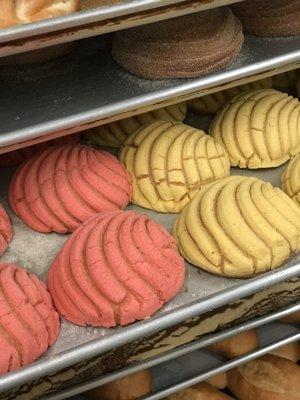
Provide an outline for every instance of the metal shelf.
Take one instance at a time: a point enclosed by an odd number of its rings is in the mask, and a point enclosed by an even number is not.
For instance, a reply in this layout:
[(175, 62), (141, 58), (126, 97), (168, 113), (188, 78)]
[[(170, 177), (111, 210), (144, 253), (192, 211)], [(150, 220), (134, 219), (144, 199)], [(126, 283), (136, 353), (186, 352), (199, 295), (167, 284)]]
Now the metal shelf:
[(17, 68), (1, 67), (0, 72), (0, 116), (1, 122), (0, 153), (10, 150), (78, 131), (160, 107), (254, 80), (288, 70), (297, 68), (300, 64), (300, 36), (269, 39), (248, 36), (246, 40), (239, 58), (228, 68), (213, 74), (195, 79), (184, 79), (151, 81), (136, 77), (122, 70), (112, 59), (106, 42), (103, 38), (86, 40), (69, 56), (51, 63)]
[(79, 12), (66, 16), (49, 20), (45, 20), (30, 24), (14, 26), (0, 30), (0, 57), (24, 52), (36, 49), (77, 40), (127, 28), (175, 17), (195, 12), (239, 2), (244, 0), (129, 0), (117, 1), (89, 0), (81, 0), (83, 10)]
[[(43, 400), (63, 400), (75, 395), (105, 384), (135, 372), (148, 368), (152, 368), (153, 376), (163, 376), (154, 386), (154, 393), (142, 399), (145, 400), (157, 400), (204, 380), (218, 373), (223, 372), (261, 356), (271, 351), (284, 345), (295, 341), (300, 340), (300, 333), (299, 328), (291, 327), (285, 324), (286, 329), (283, 335), (276, 329), (276, 325), (272, 325), (269, 329), (266, 325), (276, 320), (292, 313), (300, 310), (300, 302), (293, 305), (272, 313), (266, 316), (260, 317), (239, 325), (217, 334), (212, 335), (176, 350), (126, 368), (121, 370), (84, 383), (76, 385), (70, 389), (65, 390), (53, 395), (48, 396)], [(260, 334), (260, 338), (262, 347), (241, 357), (228, 361), (216, 356), (207, 357), (208, 351), (203, 348), (221, 340), (225, 339), (247, 330), (261, 327), (264, 326), (263, 330)], [(162, 387), (161, 382), (168, 380), (164, 371), (166, 367), (170, 366), (170, 362), (177, 363), (186, 363), (186, 367), (180, 368), (181, 372), (177, 374), (175, 382), (174, 383), (174, 375), (170, 387)], [(202, 362), (192, 373), (189, 358), (194, 352), (199, 352), (203, 357), (201, 355)], [(271, 329), (272, 335), (269, 334)]]

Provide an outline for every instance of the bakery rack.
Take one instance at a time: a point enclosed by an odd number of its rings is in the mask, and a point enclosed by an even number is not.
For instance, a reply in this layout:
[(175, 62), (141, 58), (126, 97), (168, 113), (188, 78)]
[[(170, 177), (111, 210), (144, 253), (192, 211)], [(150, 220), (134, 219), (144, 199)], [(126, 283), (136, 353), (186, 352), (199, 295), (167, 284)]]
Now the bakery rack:
[[(87, 1), (85, 10), (70, 16), (7, 29), (0, 31), (0, 57), (79, 39), (88, 38), (79, 42), (72, 53), (63, 59), (40, 65), (9, 68), (0, 66), (0, 116), (1, 122), (0, 153), (44, 141), (154, 109), (300, 67), (300, 37), (278, 38), (274, 39), (247, 37), (239, 58), (228, 69), (197, 79), (149, 81), (135, 77), (123, 71), (112, 60), (105, 37), (91, 37), (121, 29), (237, 2), (228, 0), (168, 0), (133, 0), (111, 2), (99, 7), (99, 1)], [(299, 257), (290, 261), (286, 266), (250, 280), (230, 280), (201, 273), (200, 279), (193, 267), (189, 267), (191, 290), (184, 293), (153, 318), (127, 327), (106, 332), (90, 329), (71, 332), (67, 323), (63, 327), (63, 335), (70, 335), (73, 342), (63, 347), (61, 343), (47, 355), (28, 367), (0, 377), (0, 399), (59, 400), (138, 370), (174, 359), (241, 331), (265, 324), (300, 309), (300, 266)], [(56, 251), (64, 240), (56, 235), (42, 239), (14, 219), (18, 236), (5, 257), (10, 257), (28, 267), (31, 249), (22, 249), (37, 239), (49, 250), (44, 256), (50, 263), (52, 251)], [(172, 384), (168, 393), (181, 389), (216, 373), (260, 355), (264, 352), (292, 341), (299, 340), (299, 333), (295, 333), (226, 365), (223, 361), (219, 365), (179, 382)], [(8, 180), (12, 170), (2, 170), (0, 197), (3, 202)], [(167, 392), (152, 394), (147, 400), (161, 399)], [(193, 280), (199, 282), (199, 289), (193, 288)], [(170, 228), (171, 219), (162, 221)], [(156, 213), (149, 214), (158, 219)], [(209, 282), (209, 290), (204, 289)]]

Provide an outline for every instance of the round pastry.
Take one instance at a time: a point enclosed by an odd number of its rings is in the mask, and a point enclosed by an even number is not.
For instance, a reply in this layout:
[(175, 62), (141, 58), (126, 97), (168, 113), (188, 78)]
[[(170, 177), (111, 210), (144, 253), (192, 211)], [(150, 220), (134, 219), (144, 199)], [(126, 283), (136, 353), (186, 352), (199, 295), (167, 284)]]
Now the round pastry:
[(168, 122), (156, 120), (145, 125), (133, 134), (123, 143), (120, 153), (120, 159), (131, 174), (133, 182), (133, 189), (132, 202), (146, 208), (162, 212), (180, 212), (195, 195), (203, 184), (228, 176), (230, 172), (229, 162), (222, 149), (210, 136), (199, 130), (178, 122)]
[(210, 128), (210, 134), (221, 144), (228, 155), (232, 166), (237, 166), (241, 168), (266, 168), (279, 166), (295, 155), (300, 152), (300, 104), (299, 100), (288, 95), (271, 89), (263, 89), (240, 94), (230, 101), (215, 117)]
[(228, 387), (235, 397), (239, 400), (300, 400), (300, 366), (287, 359), (268, 354), (242, 365), (227, 372), (228, 378)]
[(194, 111), (201, 114), (214, 114), (220, 110), (226, 103), (237, 95), (243, 92), (256, 89), (268, 88), (272, 88), (272, 78), (266, 78), (257, 81), (248, 83), (221, 91), (209, 94), (205, 96), (194, 99), (187, 102), (188, 107)]
[(289, 344), (280, 347), (271, 351), (272, 354), (280, 357), (285, 358), (296, 363), (300, 360), (300, 343), (298, 340), (297, 342), (287, 343)]
[(273, 76), (273, 82), (272, 84), (273, 88), (286, 93), (295, 94), (295, 90), (297, 81), (298, 73), (297, 75), (297, 70), (292, 70)]
[(6, 153), (0, 154), (0, 165), (3, 166), (14, 165), (18, 165), (32, 157), (39, 151), (45, 150), (51, 146), (59, 144), (78, 143), (80, 139), (80, 134), (71, 135), (60, 137), (59, 138), (44, 142), (35, 144), (27, 147), (22, 148), (12, 151)]
[(138, 115), (97, 127), (92, 129), (85, 135), (89, 144), (107, 147), (119, 147), (126, 139), (130, 135), (146, 123), (154, 119), (169, 121), (183, 121), (187, 111), (186, 103), (180, 103)]
[(214, 72), (228, 66), (238, 55), (241, 49), (244, 38), (239, 20), (234, 16), (229, 8), (222, 7), (159, 22), (137, 27), (124, 31), (116, 32), (112, 46), (112, 57), (126, 70), (140, 76), (151, 79), (168, 78), (181, 78), (196, 77)]
[(21, 24), (62, 16), (77, 11), (79, 3), (79, 0), (6, 0), (1, 2), (0, 13), (0, 28), (4, 28), (16, 24)]
[(300, 4), (299, 0), (249, 0), (233, 5), (234, 13), (238, 16), (242, 23), (244, 29), (246, 33), (258, 36), (265, 36), (272, 37), (277, 36), (300, 35)]
[(179, 243), (179, 249), (184, 258), (193, 264), (217, 275), (237, 277), (249, 277), (273, 269), (281, 265), (292, 255), (300, 250), (300, 209), (284, 192), (268, 183), (253, 177), (231, 176), (204, 186), (195, 197), (183, 211), (175, 223), (173, 232)]
[(10, 219), (6, 211), (2, 205), (0, 203), (0, 256), (4, 253), (12, 239), (13, 234), (13, 230)]
[(145, 215), (141, 215), (131, 211), (112, 211), (99, 214), (82, 224), (71, 236), (65, 244), (49, 270), (48, 279), (48, 286), (58, 312), (69, 321), (82, 326), (89, 325), (107, 327), (112, 327), (118, 324), (124, 325), (149, 317), (159, 309), (179, 291), (183, 285), (185, 272), (183, 260), (180, 256), (174, 239), (162, 226), (151, 220)]
[(300, 154), (299, 154), (290, 161), (284, 172), (282, 176), (282, 188), (285, 193), (287, 193), (300, 207)]
[(182, 390), (171, 395), (165, 398), (167, 400), (234, 400), (233, 398), (218, 390), (209, 384), (205, 382), (200, 383)]
[(9, 188), (9, 202), (15, 214), (21, 218), (23, 222), (36, 231), (46, 233), (51, 232), (66, 233), (74, 230), (84, 221), (96, 214), (104, 211), (125, 208), (130, 199), (132, 190), (130, 175), (114, 156), (106, 152), (82, 145), (69, 145), (53, 146), (38, 153), (32, 158), (21, 165), (14, 175)]
[(45, 286), (36, 275), (30, 273), (16, 265), (5, 263), (0, 263), (0, 346), (1, 350), (0, 365), (0, 375), (7, 373), (33, 362), (43, 354), (56, 340), (60, 331), (59, 317), (53, 306), (51, 298)]

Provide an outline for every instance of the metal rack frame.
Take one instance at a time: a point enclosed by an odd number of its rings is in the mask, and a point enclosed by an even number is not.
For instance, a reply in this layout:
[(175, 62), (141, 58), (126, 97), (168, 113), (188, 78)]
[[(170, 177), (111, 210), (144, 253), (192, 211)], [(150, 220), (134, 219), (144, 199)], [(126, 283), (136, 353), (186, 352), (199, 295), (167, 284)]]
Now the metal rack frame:
[[(74, 395), (87, 391), (108, 383), (125, 376), (159, 364), (164, 363), (192, 352), (206, 347), (221, 340), (223, 340), (245, 331), (257, 328), (261, 326), (284, 317), (294, 312), (300, 311), (300, 301), (295, 304), (262, 317), (254, 319), (250, 321), (220, 333), (212, 335), (188, 345), (182, 347), (177, 350), (173, 351), (138, 364), (87, 382), (77, 385), (71, 389), (67, 389), (58, 394), (48, 396), (43, 400), (62, 400)], [(296, 333), (288, 336), (281, 340), (266, 346), (264, 346), (248, 354), (226, 362), (194, 377), (183, 381), (169, 388), (160, 391), (143, 398), (143, 400), (157, 400), (207, 379), (216, 374), (223, 372), (259, 357), (275, 349), (298, 340), (300, 340), (300, 333)]]
[(88, 9), (72, 14), (49, 20), (44, 20), (29, 24), (13, 26), (5, 29), (0, 30), (0, 57), (16, 54), (64, 43), (132, 27), (188, 14), (239, 2), (244, 0), (135, 0), (120, 0), (119, 2), (104, 6)]

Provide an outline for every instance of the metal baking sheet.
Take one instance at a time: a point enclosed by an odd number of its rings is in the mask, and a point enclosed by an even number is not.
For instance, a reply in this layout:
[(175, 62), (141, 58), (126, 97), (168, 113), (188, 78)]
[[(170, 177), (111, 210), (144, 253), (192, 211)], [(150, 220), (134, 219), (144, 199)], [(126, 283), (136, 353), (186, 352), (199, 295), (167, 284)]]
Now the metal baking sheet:
[(31, 24), (17, 25), (0, 30), (0, 57), (12, 54), (20, 53), (48, 46), (72, 41), (84, 38), (131, 27), (191, 13), (238, 2), (244, 0), (130, 0), (80, 0), (80, 11), (69, 15), (51, 19), (39, 21)]
[[(59, 338), (53, 347), (37, 362), (7, 375), (0, 377), (0, 393), (43, 376), (50, 374), (67, 367), (77, 362), (102, 353), (109, 350), (170, 326), (174, 325), (194, 316), (202, 314), (241, 298), (245, 297), (278, 283), (300, 275), (300, 253), (284, 266), (273, 271), (252, 279), (243, 279), (225, 278), (213, 275), (186, 263), (186, 278), (184, 287), (178, 295), (150, 319), (133, 324), (127, 327), (120, 327), (112, 329), (105, 329), (89, 327), (85, 328), (63, 321)], [(1, 258), (1, 261), (15, 262), (37, 274), (44, 280), (48, 269), (62, 245), (67, 240), (68, 235), (38, 233), (28, 228), (10, 211), (6, 198), (8, 185), (14, 169), (1, 168), (1, 175), (0, 200), (9, 212), (14, 226), (14, 238), (8, 249)], [(273, 169), (248, 171), (232, 168), (232, 174), (253, 175), (268, 181), (275, 185), (279, 186), (283, 167)], [(128, 208), (148, 215), (155, 220), (162, 223), (170, 232), (177, 214), (162, 214), (130, 204)]]
[(256, 80), (263, 76), (275, 74), (284, 70), (293, 69), (300, 65), (300, 36), (268, 39), (248, 36), (238, 59), (229, 67), (216, 73), (195, 79), (162, 80), (152, 81), (136, 77), (120, 68), (113, 60), (104, 37), (83, 41), (69, 56), (47, 64), (25, 66), (16, 68), (8, 67), (0, 67), (0, 118), (1, 122), (0, 153), (16, 147), (23, 147), (35, 141), (43, 141), (118, 119), (202, 95), (244, 82)]

